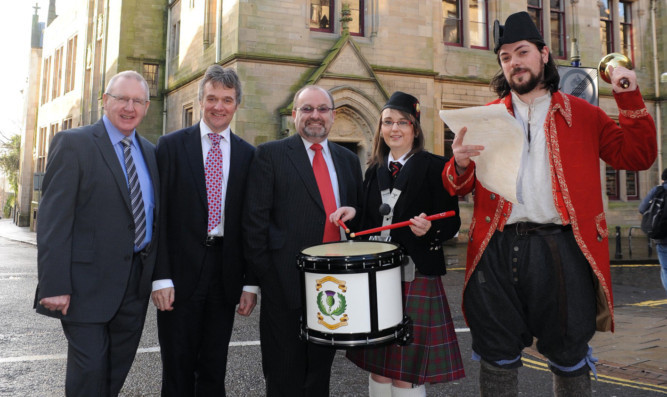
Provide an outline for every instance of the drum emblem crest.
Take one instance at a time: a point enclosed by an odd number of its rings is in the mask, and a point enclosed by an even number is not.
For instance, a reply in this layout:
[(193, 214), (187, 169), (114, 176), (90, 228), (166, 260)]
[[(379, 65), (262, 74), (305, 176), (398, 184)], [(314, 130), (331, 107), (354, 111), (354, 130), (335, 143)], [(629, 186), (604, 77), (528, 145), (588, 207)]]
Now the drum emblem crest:
[[(346, 290), (346, 282), (342, 281), (330, 276), (328, 276), (321, 279), (317, 280), (316, 286), (316, 290), (320, 291), (317, 297), (317, 304), (321, 313), (317, 313), (318, 319), (318, 323), (332, 330), (347, 325), (348, 317), (345, 313), (347, 306), (345, 295), (343, 294)], [(343, 293), (331, 290), (320, 290), (325, 282), (330, 282), (335, 284)], [(331, 324), (325, 321), (323, 314), (335, 322)]]

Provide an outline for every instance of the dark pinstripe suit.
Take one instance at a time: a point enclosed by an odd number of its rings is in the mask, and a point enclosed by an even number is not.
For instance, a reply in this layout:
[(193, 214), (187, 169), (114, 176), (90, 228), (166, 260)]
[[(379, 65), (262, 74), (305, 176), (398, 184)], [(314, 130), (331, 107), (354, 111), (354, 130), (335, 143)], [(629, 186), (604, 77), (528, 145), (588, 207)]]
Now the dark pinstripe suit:
[[(260, 278), (261, 296), (260, 332), (261, 336), (263, 369), (267, 384), (267, 395), (306, 395), (311, 396), (328, 395), (329, 373), (335, 350), (309, 344), (298, 339), (301, 302), (300, 278), (296, 263), (296, 258), (301, 249), (321, 243), (327, 219), (310, 161), (300, 135), (295, 135), (282, 140), (265, 143), (258, 147), (250, 170), (246, 197), (248, 201), (245, 208), (244, 239), (250, 268)], [(338, 180), (340, 205), (358, 207), (362, 190), (360, 161), (352, 152), (336, 144), (328, 142)]]

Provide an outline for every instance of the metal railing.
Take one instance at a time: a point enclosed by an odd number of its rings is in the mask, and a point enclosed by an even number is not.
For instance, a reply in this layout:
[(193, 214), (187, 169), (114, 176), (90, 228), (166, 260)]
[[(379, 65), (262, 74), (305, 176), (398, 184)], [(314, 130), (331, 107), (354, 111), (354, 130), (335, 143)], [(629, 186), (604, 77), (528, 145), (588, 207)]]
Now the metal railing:
[[(621, 227), (616, 225), (615, 230), (615, 252), (614, 259), (623, 259), (622, 248), (622, 244)], [(630, 226), (628, 232), (628, 254), (631, 259), (632, 257), (632, 234), (634, 229), (638, 229), (641, 230), (639, 226)], [(647, 248), (648, 258), (652, 257), (652, 253), (653, 249), (652, 244), (652, 239), (647, 238)]]

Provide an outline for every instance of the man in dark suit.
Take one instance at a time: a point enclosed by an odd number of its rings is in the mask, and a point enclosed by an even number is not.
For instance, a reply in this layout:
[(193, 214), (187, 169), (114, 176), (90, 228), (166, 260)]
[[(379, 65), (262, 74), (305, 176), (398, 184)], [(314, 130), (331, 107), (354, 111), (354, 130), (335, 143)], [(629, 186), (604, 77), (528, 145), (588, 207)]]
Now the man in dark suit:
[(235, 71), (214, 64), (207, 70), (199, 86), (199, 97), (202, 119), (197, 125), (162, 136), (158, 142), (157, 157), (162, 189), (160, 195), (164, 209), (161, 214), (162, 229), (152, 295), (154, 303), (158, 309), (158, 331), (163, 367), (162, 396), (224, 396), (228, 346), (231, 336), (236, 305), (240, 314), (248, 317), (256, 303), (257, 287), (252, 275), (246, 272), (246, 263), (242, 249), (241, 233), (242, 211), (248, 170), (254, 151), (252, 146), (231, 132), (230, 123), (242, 98), (241, 84)]
[(301, 289), (296, 257), (302, 248), (341, 239), (341, 230), (327, 219), (339, 205), (357, 207), (361, 194), (361, 171), (359, 159), (347, 149), (326, 140), (334, 120), (334, 105), (332, 95), (320, 86), (306, 86), (295, 94), (293, 116), (298, 134), (279, 141), (268, 142), (258, 147), (250, 170), (244, 219), (244, 238), (249, 265), (259, 278), (262, 295), (260, 318), (262, 361), (268, 396), (328, 396), (330, 371), (335, 353), (334, 349), (310, 344), (299, 339), (301, 306)]
[(112, 77), (103, 95), (104, 117), (95, 124), (57, 133), (51, 143), (40, 205), (37, 235), (38, 253), (38, 284), (35, 302), (36, 312), (60, 319), (68, 344), (66, 391), (67, 396), (117, 396), (132, 365), (139, 342), (145, 319), (156, 255), (155, 245), (159, 187), (154, 145), (138, 135), (135, 130), (146, 114), (149, 104), (149, 88), (143, 77), (134, 71), (124, 71)]

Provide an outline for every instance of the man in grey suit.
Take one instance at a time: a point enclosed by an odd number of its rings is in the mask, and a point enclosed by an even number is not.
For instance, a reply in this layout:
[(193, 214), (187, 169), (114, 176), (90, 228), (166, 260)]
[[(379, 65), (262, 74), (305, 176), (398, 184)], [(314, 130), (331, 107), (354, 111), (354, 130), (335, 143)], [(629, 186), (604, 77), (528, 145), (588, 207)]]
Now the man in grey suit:
[(55, 135), (50, 147), (40, 206), (37, 234), (38, 254), (38, 283), (34, 306), (38, 313), (60, 319), (68, 345), (66, 396), (116, 396), (120, 391), (132, 364), (141, 336), (151, 289), (151, 281), (156, 255), (155, 245), (159, 187), (154, 145), (138, 135), (135, 129), (145, 116), (149, 105), (149, 88), (143, 77), (134, 71), (124, 71), (111, 78), (103, 95), (104, 117), (94, 124), (61, 132)]
[(244, 213), (244, 238), (249, 266), (258, 277), (261, 289), (260, 332), (263, 369), (268, 396), (328, 396), (331, 365), (335, 354), (335, 349), (307, 343), (299, 339), (301, 306), (301, 285), (295, 259), (302, 248), (341, 239), (339, 227), (328, 221), (329, 215), (339, 206), (356, 207), (360, 201), (362, 189), (360, 161), (351, 151), (327, 140), (334, 118), (334, 105), (332, 96), (327, 90), (316, 86), (306, 86), (297, 92), (294, 98), (292, 114), (298, 134), (279, 141), (269, 142), (258, 146), (248, 177), (247, 203)]

